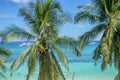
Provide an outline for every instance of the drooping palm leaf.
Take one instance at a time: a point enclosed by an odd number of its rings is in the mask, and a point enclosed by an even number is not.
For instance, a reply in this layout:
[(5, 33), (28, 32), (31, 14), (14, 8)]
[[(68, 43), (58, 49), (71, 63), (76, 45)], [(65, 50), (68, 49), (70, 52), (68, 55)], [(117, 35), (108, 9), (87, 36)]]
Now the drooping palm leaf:
[(103, 27), (106, 25), (103, 23), (101, 24), (99, 24), (93, 27), (92, 29), (81, 36), (79, 38), (79, 46), (80, 50), (87, 44), (89, 40), (94, 39), (100, 34), (98, 33), (101, 33), (103, 29)]
[(29, 39), (27, 40), (31, 39), (35, 39), (35, 36), (32, 34), (31, 34), (25, 30), (20, 28), (15, 25), (11, 25), (11, 26), (7, 28), (3, 36), (2, 41), (8, 41), (14, 38), (18, 38), (21, 39), (19, 38), (24, 39)]
[(67, 58), (61, 50), (60, 48), (55, 45), (53, 45), (54, 50), (58, 53), (59, 58), (62, 63), (64, 63), (65, 66), (68, 70), (68, 62)]
[(36, 42), (31, 49), (31, 50), (28, 61), (28, 70), (27, 79), (25, 80), (29, 80), (30, 75), (31, 76), (35, 69), (36, 63), (36, 61), (37, 57), (36, 59), (38, 53), (39, 54), (38, 52), (37, 54), (37, 47), (39, 46), (39, 42)]
[(80, 11), (82, 12), (78, 12), (75, 16), (75, 23), (85, 22), (88, 21), (92, 24), (96, 22), (97, 21), (99, 21), (100, 17), (96, 15), (93, 13), (86, 11)]
[(10, 57), (10, 53), (11, 53), (8, 49), (4, 48), (0, 48), (0, 54), (1, 56)]
[(61, 47), (61, 46), (65, 48), (69, 51), (75, 54), (77, 55), (75, 56), (80, 56), (80, 52), (77, 46), (76, 47), (77, 42), (73, 39), (66, 36), (62, 37), (59, 38), (54, 40), (54, 41), (57, 45)]
[(22, 51), (24, 52), (20, 54), (22, 55), (19, 55), (17, 59), (15, 60), (11, 66), (11, 72), (13, 72), (13, 70), (20, 66), (24, 61), (27, 56), (27, 54), (28, 56), (31, 50), (32, 46), (30, 48), (29, 46), (26, 50)]

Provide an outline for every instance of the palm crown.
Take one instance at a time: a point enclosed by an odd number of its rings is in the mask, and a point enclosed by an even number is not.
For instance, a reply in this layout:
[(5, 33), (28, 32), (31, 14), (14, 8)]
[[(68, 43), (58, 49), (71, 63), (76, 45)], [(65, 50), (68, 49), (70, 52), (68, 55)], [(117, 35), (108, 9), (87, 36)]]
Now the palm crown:
[(58, 60), (55, 55), (57, 54), (59, 58), (59, 59), (65, 66), (68, 70), (68, 62), (67, 58), (59, 47), (62, 46), (66, 48), (76, 54), (78, 57), (80, 53), (77, 47), (73, 42), (75, 41), (71, 38), (65, 37), (58, 37), (58, 29), (63, 22), (68, 21), (70, 20), (66, 17), (66, 14), (63, 14), (63, 12), (61, 8), (59, 3), (51, 0), (37, 0), (36, 2), (32, 2), (26, 7), (21, 8), (20, 11), (20, 15), (22, 16), (29, 26), (30, 30), (31, 28), (31, 33), (30, 33), (25, 30), (20, 28), (15, 25), (12, 25), (5, 30), (5, 35), (4, 33), (3, 41), (8, 41), (14, 38), (31, 39), (36, 39), (35, 43), (31, 46), (26, 49), (13, 63), (11, 67), (12, 72), (15, 68), (16, 68), (20, 66), (28, 55), (28, 72), (26, 80), (28, 80), (32, 74), (35, 70), (35, 68), (38, 61), (39, 65), (39, 71), (38, 80), (56, 80), (60, 79), (61, 80), (65, 80), (65, 78), (63, 74)]
[[(79, 48), (81, 49), (87, 44), (89, 40), (94, 39), (96, 38), (98, 34), (103, 33), (102, 38), (101, 36), (100, 42), (96, 49), (95, 49), (93, 58), (96, 60), (97, 60), (102, 57), (102, 62), (101, 69), (104, 70), (106, 68), (107, 64), (111, 64), (113, 61), (114, 59), (115, 67), (119, 68), (118, 69), (118, 72), (120, 72), (120, 54), (119, 56), (120, 52), (120, 21), (119, 23), (120, 17), (120, 0), (92, 0), (93, 2), (93, 4), (88, 4), (84, 6), (78, 6), (78, 8), (82, 8), (82, 10), (75, 15), (75, 22), (77, 23), (88, 20), (91, 24), (96, 23), (96, 26), (95, 26), (90, 30), (81, 36), (79, 38)], [(119, 76), (117, 76), (116, 79), (119, 79)]]

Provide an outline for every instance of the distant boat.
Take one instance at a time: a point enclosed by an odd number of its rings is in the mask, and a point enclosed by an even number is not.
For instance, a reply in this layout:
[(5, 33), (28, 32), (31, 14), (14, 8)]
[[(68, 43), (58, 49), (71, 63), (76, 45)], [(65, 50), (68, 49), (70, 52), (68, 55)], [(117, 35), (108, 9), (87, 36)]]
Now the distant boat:
[(28, 46), (33, 44), (34, 43), (26, 42), (28, 43), (23, 43), (18, 46), (22, 46), (20, 47), (24, 46)]

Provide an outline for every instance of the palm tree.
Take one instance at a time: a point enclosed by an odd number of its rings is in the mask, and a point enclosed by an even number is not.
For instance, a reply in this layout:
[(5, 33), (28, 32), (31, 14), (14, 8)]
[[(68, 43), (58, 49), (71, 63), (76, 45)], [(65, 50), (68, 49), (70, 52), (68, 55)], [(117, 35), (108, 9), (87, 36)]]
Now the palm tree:
[(11, 70), (12, 72), (19, 67), (23, 63), (26, 58), (28, 59), (28, 72), (26, 80), (28, 80), (34, 71), (35, 71), (36, 65), (39, 65), (39, 69), (38, 80), (65, 80), (65, 78), (59, 63), (59, 60), (63, 63), (66, 68), (68, 69), (68, 62), (67, 58), (64, 54), (60, 47), (63, 46), (61, 47), (65, 48), (79, 56), (80, 53), (77, 46), (75, 46), (74, 40), (71, 38), (64, 36), (66, 37), (58, 37), (58, 29), (65, 21), (69, 21), (69, 20), (66, 16), (66, 14), (63, 14), (63, 12), (59, 3), (51, 0), (38, 0), (35, 2), (30, 2), (27, 7), (20, 8), (20, 14), (28, 24), (30, 29), (31, 29), (31, 32), (29, 32), (16, 26), (17, 25), (10, 25), (5, 31), (4, 37), (1, 39), (4, 41), (8, 41), (14, 38), (14, 39), (16, 38), (20, 39), (20, 38), (28, 40), (36, 40), (34, 44), (33, 45), (28, 47), (27, 49), (23, 51), (13, 63), (11, 67)]
[(87, 32), (80, 36), (79, 39), (79, 45), (80, 51), (89, 41), (90, 40), (94, 39), (101, 33), (103, 34), (100, 40), (100, 42), (96, 49), (94, 51), (94, 57), (93, 55), (94, 60), (98, 60), (98, 59), (102, 58), (102, 62), (101, 67), (102, 70), (105, 70), (107, 66), (107, 64), (112, 64), (113, 61), (115, 65), (115, 66), (118, 70), (118, 75), (116, 76), (116, 80), (120, 80), (120, 0), (92, 0), (93, 2), (93, 4), (88, 4), (84, 6), (78, 6), (79, 9), (83, 9), (75, 15), (75, 22), (77, 23), (82, 22), (88, 20), (92, 25), (95, 24), (95, 26)]

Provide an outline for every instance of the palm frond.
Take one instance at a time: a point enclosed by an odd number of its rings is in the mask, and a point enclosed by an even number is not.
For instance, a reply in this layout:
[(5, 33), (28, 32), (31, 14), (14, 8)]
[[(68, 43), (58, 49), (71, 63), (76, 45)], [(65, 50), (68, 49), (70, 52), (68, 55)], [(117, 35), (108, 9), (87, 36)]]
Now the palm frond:
[[(23, 8), (20, 8), (19, 12), (20, 16), (23, 16), (25, 21), (29, 22), (27, 23), (30, 24), (35, 22), (35, 19), (32, 12), (28, 11), (25, 7), (21, 7)], [(31, 5), (33, 5), (32, 2)]]
[(68, 69), (68, 62), (67, 58), (61, 50), (60, 48), (55, 45), (52, 46), (53, 48), (58, 54), (60, 61), (64, 64), (67, 69)]
[(103, 70), (107, 69), (106, 68), (108, 63), (109, 64), (110, 63), (112, 59), (111, 56), (112, 54), (110, 49), (109, 51), (109, 49), (106, 38), (106, 33), (104, 33), (100, 43), (100, 51), (102, 54), (103, 58), (101, 68)]
[(18, 38), (21, 39), (19, 38), (24, 39), (29, 39), (27, 40), (31, 39), (35, 39), (35, 36), (32, 34), (31, 34), (25, 30), (20, 28), (15, 25), (12, 25), (6, 29), (4, 34), (2, 38), (2, 41), (8, 41), (14, 38)]
[(0, 57), (0, 63), (6, 63), (7, 61), (7, 60)]
[(94, 54), (93, 59), (96, 61), (101, 58), (102, 53), (101, 53), (100, 49), (100, 45), (99, 44), (95, 50), (94, 49)]
[(77, 56), (80, 56), (80, 52), (78, 48), (78, 46), (76, 46), (76, 44), (77, 42), (73, 39), (66, 36), (62, 37), (61, 37), (54, 40), (55, 44), (59, 45), (58, 46), (66, 48), (67, 50), (73, 53)]
[(30, 76), (31, 76), (35, 69), (36, 64), (37, 52), (37, 47), (39, 46), (39, 42), (36, 42), (33, 46), (30, 53), (28, 61), (28, 72), (26, 80), (29, 80)]
[(98, 21), (100, 21), (100, 17), (97, 15), (88, 11), (80, 11), (82, 12), (78, 12), (75, 16), (74, 21), (75, 23), (86, 22), (86, 20), (90, 22), (90, 24), (92, 24)]
[(0, 78), (6, 79), (6, 77), (1, 71), (0, 74)]
[(78, 40), (80, 51), (85, 45), (86, 47), (86, 43), (87, 44), (89, 40), (94, 39), (95, 39), (100, 32), (102, 32), (104, 26), (105, 26), (104, 22), (103, 24), (99, 24), (93, 27), (92, 29), (81, 36), (79, 38), (79, 42)]
[(0, 55), (7, 57), (10, 57), (11, 54), (10, 50), (9, 50), (5, 48), (0, 48)]
[(8, 70), (8, 68), (3, 64), (5, 63), (0, 63), (0, 69), (1, 67), (2, 71), (4, 71), (4, 72)]
[(92, 0), (93, 3), (96, 7), (97, 5), (97, 11), (96, 9), (97, 15), (98, 13), (100, 17), (106, 18), (106, 13), (105, 15), (106, 12), (104, 6), (105, 8), (103, 1), (104, 0)]
[(17, 59), (12, 63), (11, 68), (11, 73), (12, 75), (13, 70), (19, 67), (23, 62), (28, 54), (30, 53), (32, 46), (28, 47), (26, 50), (22, 51), (24, 52), (20, 54), (22, 55), (19, 55)]

